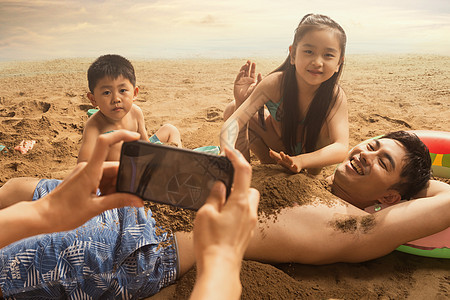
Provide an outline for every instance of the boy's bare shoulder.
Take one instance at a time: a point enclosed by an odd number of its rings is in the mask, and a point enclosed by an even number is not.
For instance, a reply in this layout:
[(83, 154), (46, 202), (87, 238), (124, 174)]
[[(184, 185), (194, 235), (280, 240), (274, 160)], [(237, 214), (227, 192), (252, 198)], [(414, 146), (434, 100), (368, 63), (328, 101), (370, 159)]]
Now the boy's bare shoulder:
[(140, 107), (137, 105), (133, 103), (132, 106), (132, 110), (135, 110), (142, 111)]
[(133, 104), (131, 108), (129, 113), (132, 114), (130, 115), (136, 118), (136, 117), (140, 117), (142, 116), (143, 118), (143, 113), (141, 108), (135, 104)]
[(86, 121), (84, 129), (85, 133), (87, 131), (93, 132), (91, 133), (97, 132), (99, 135), (104, 130), (105, 124), (105, 123), (100, 116), (97, 113), (93, 115)]

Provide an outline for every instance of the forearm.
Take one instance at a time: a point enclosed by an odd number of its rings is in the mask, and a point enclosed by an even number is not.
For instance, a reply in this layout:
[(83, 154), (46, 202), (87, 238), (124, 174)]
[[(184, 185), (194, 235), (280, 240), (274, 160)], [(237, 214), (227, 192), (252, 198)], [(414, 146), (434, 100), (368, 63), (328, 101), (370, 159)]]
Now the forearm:
[(236, 259), (231, 257), (227, 257), (223, 255), (211, 255), (210, 257), (206, 257), (199, 262), (197, 262), (197, 279), (192, 293), (190, 299), (215, 299), (220, 300), (239, 299), (241, 294), (242, 287), (240, 281), (240, 261), (236, 261)]
[(224, 124), (221, 129), (220, 134), (220, 146), (222, 150), (226, 147), (232, 149), (236, 148), (235, 147), (236, 141), (238, 137), (240, 129), (240, 125), (238, 121), (232, 116), (224, 123)]
[(346, 156), (348, 151), (348, 147), (341, 143), (336, 142), (336, 143), (331, 144), (313, 152), (308, 153), (299, 155), (301, 162), (302, 169), (319, 168), (323, 168), (323, 167), (335, 164), (340, 163), (344, 160)]
[(247, 131), (247, 127), (250, 120), (255, 114), (269, 99), (269, 98), (264, 91), (264, 84), (259, 84), (252, 93), (249, 98), (242, 103), (226, 121), (222, 127), (220, 134), (220, 139), (221, 147), (235, 148), (236, 141), (238, 140), (238, 137), (242, 137), (243, 133)]
[(0, 248), (2, 248), (9, 244), (24, 238), (38, 234), (50, 232), (49, 228), (51, 227), (49, 223), (51, 220), (45, 213), (48, 209), (43, 201), (39, 201), (35, 202), (20, 202), (4, 209), (0, 210), (0, 235), (1, 239), (0, 244)]

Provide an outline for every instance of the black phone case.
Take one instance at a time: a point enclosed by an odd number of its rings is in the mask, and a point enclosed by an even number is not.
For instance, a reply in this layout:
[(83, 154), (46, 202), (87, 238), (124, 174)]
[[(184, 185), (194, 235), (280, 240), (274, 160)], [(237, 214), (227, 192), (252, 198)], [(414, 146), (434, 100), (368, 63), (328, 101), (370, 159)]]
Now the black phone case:
[(234, 170), (230, 161), (225, 157), (157, 144), (139, 141), (124, 142), (121, 149), (120, 164), (118, 173), (116, 191), (132, 193), (146, 200), (194, 210), (198, 210), (205, 202), (215, 181), (221, 180), (225, 185), (228, 198), (233, 180)]

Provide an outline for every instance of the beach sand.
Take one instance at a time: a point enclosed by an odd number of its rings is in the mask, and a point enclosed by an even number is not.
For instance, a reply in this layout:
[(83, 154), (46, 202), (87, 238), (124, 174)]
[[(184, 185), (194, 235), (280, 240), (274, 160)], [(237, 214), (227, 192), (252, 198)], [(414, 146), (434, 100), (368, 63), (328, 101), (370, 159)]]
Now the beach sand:
[[(0, 152), (0, 187), (10, 178), (24, 176), (44, 178), (65, 178), (75, 165), (84, 125), (88, 117), (86, 111), (92, 107), (86, 96), (87, 88), (86, 71), (94, 58), (27, 62), (0, 62), (0, 143), (10, 149)], [(351, 55), (346, 58), (343, 76), (340, 82), (348, 97), (350, 129), (350, 147), (366, 139), (394, 130), (439, 130), (450, 131), (450, 58), (441, 56), (395, 55)], [(419, 257), (395, 251), (385, 257), (362, 263), (340, 263), (322, 266), (291, 264), (273, 265), (250, 261), (244, 261), (241, 275), (243, 287), (242, 299), (448, 299), (450, 295), (450, 260)], [(167, 60), (133, 61), (140, 90), (136, 103), (144, 112), (148, 133), (153, 133), (166, 122), (178, 127), (181, 133), (184, 147), (189, 148), (218, 144), (218, 133), (223, 122), (222, 114), (226, 104), (232, 100), (234, 78), (245, 59), (214, 60), (197, 59), (193, 60)], [(263, 190), (261, 213), (272, 214), (295, 197), (291, 187), (308, 187), (319, 193), (320, 180), (333, 172), (334, 166), (326, 167), (319, 176), (319, 180), (313, 180), (302, 174), (290, 175), (277, 166), (262, 166), (253, 158), (254, 174), (253, 185)], [(190, 230), (193, 213), (151, 204), (155, 219), (161, 224), (171, 223), (174, 229)], [(186, 299), (191, 291), (195, 277), (195, 268), (176, 283), (150, 299)], [(256, 59), (258, 71), (266, 75), (283, 61), (282, 57), (278, 59)], [(23, 140), (36, 140), (34, 148), (24, 155), (12, 149)], [(288, 199), (286, 203), (279, 203), (278, 199)], [(268, 173), (271, 177), (269, 183), (266, 179)]]

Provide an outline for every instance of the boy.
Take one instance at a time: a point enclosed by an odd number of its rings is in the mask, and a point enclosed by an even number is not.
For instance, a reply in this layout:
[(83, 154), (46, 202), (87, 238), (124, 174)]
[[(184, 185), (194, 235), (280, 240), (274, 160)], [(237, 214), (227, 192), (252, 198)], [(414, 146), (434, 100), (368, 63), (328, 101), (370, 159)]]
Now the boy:
[[(124, 57), (117, 55), (102, 55), (88, 68), (88, 77), (89, 91), (86, 95), (94, 107), (98, 107), (99, 111), (90, 117), (85, 126), (83, 134), (82, 142), (78, 156), (78, 163), (88, 160), (92, 153), (97, 139), (99, 135), (121, 129), (137, 132), (141, 135), (141, 140), (150, 141), (145, 126), (144, 117), (141, 110), (137, 105), (133, 104), (137, 97), (139, 89), (136, 85), (136, 80), (134, 68), (130, 62)], [(181, 140), (179, 131), (175, 126), (168, 124), (164, 124), (150, 139), (151, 142), (173, 143), (181, 147)], [(118, 161), (120, 157), (121, 142), (111, 148), (107, 160), (110, 161)]]

